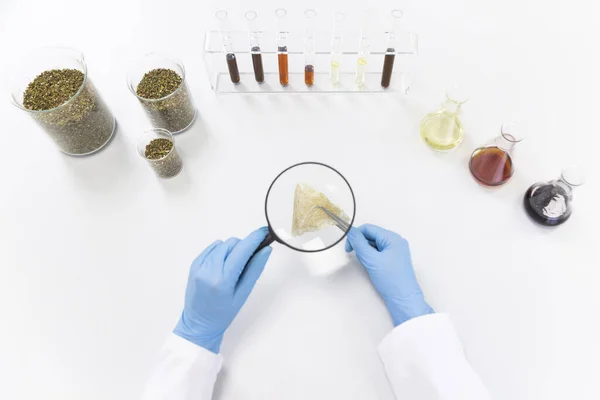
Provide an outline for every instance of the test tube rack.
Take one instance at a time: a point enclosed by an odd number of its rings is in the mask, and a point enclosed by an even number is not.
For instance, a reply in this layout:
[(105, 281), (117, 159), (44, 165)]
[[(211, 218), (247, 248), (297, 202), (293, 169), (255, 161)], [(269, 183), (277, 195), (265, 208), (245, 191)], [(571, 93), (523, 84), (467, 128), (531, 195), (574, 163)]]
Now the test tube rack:
[(311, 86), (307, 86), (304, 81), (304, 33), (292, 31), (288, 33), (287, 42), (289, 69), (289, 84), (283, 87), (279, 81), (277, 54), (276, 32), (262, 32), (261, 47), (265, 76), (264, 83), (257, 83), (254, 77), (250, 48), (250, 39), (247, 31), (229, 31), (241, 78), (238, 84), (231, 82), (223, 49), (221, 31), (206, 31), (203, 54), (207, 75), (212, 89), (218, 94), (276, 94), (337, 93), (385, 93), (408, 94), (410, 87), (410, 74), (418, 52), (418, 36), (413, 33), (402, 33), (397, 35), (397, 46), (391, 84), (387, 89), (380, 86), (381, 82), (383, 63), (386, 52), (387, 34), (383, 32), (372, 36), (365, 84), (359, 87), (356, 83), (356, 72), (360, 35), (356, 34), (344, 35), (342, 59), (340, 66), (340, 81), (332, 85), (330, 78), (331, 50), (332, 38), (331, 33), (319, 32), (316, 36), (315, 69), (315, 83)]

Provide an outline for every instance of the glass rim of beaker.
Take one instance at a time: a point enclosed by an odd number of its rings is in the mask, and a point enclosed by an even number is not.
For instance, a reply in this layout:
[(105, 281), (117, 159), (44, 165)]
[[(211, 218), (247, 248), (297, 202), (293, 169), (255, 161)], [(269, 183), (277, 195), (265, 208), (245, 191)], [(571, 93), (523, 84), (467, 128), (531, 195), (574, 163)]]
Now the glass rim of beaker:
[(258, 15), (256, 11), (254, 10), (248, 10), (244, 15), (245, 19), (250, 21), (254, 21), (257, 17)]
[(131, 73), (132, 66), (126, 76), (127, 81), (127, 85), (129, 89), (137, 98), (146, 102), (154, 102), (163, 101), (173, 96), (181, 90), (185, 85), (186, 74), (185, 67), (182, 61), (178, 58), (169, 53), (163, 52), (150, 52), (145, 54), (138, 58), (138, 61), (146, 57), (161, 55), (171, 60), (181, 68), (182, 72), (182, 80), (179, 86), (171, 93), (163, 97), (156, 99), (151, 99), (139, 96), (133, 86), (133, 83), (131, 79)]
[[(173, 134), (168, 130), (164, 128), (151, 128), (144, 131), (138, 140), (137, 147), (138, 153), (141, 157), (150, 162), (155, 162), (163, 160), (172, 154), (175, 149), (175, 142)], [(148, 133), (159, 132), (167, 135), (172, 144), (171, 150), (164, 156), (160, 158), (156, 159), (150, 159), (145, 156), (140, 150), (139, 143)]]
[[(336, 169), (324, 163), (313, 161), (308, 161), (295, 164), (285, 169), (277, 175), (270, 185), (265, 198), (265, 217), (266, 217), (269, 230), (275, 241), (284, 245), (291, 249), (307, 253), (314, 253), (327, 250), (335, 246), (345, 238), (352, 227), (355, 219), (356, 209), (356, 201), (354, 193), (350, 184), (344, 176)], [(283, 174), (296, 167), (309, 164), (316, 165), (328, 168), (338, 174), (344, 181), (348, 187), (352, 196), (353, 206), (352, 218), (348, 226), (348, 228), (340, 238), (332, 244), (321, 249), (313, 250), (301, 249), (293, 246), (280, 238), (273, 229), (269, 219), (268, 208), (268, 201), (271, 190), (277, 181)]]
[(279, 8), (275, 10), (275, 14), (277, 18), (283, 18), (287, 16), (287, 10), (284, 8)]
[(523, 135), (517, 136), (515, 136), (515, 134), (508, 132), (510, 131), (505, 132), (505, 128), (509, 126), (509, 125), (513, 125), (514, 126), (519, 124), (519, 122), (517, 121), (509, 121), (502, 124), (500, 132), (502, 137), (506, 140), (511, 143), (517, 143), (521, 142), (524, 138), (524, 136)]
[(53, 108), (45, 110), (34, 110), (26, 108), (16, 100), (13, 93), (11, 93), (11, 103), (20, 109), (36, 115), (57, 111), (58, 110), (73, 102), (82, 92), (88, 80), (88, 76), (87, 65), (83, 53), (73, 48), (61, 46), (42, 46), (28, 53), (23, 58), (33, 56), (36, 52), (40, 52), (44, 50), (56, 50), (72, 52), (81, 63), (83, 68), (84, 80), (76, 93), (65, 102)]

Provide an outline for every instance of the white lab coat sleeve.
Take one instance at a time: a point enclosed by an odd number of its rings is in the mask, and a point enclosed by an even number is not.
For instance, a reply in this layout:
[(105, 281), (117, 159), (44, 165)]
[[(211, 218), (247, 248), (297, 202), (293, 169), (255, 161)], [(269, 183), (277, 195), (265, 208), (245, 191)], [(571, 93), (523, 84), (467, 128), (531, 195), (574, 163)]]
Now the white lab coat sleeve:
[(398, 326), (384, 338), (378, 349), (379, 354), (396, 397), (401, 400), (403, 391), (403, 383), (412, 380), (423, 381), (435, 391), (438, 399), (447, 400), (489, 400), (491, 397), (480, 379), (466, 359), (459, 339), (448, 315), (444, 314), (431, 314), (414, 318)]
[(217, 376), (222, 366), (222, 357), (190, 342), (172, 333), (166, 341), (159, 355), (157, 363), (146, 386), (142, 400), (211, 400)]

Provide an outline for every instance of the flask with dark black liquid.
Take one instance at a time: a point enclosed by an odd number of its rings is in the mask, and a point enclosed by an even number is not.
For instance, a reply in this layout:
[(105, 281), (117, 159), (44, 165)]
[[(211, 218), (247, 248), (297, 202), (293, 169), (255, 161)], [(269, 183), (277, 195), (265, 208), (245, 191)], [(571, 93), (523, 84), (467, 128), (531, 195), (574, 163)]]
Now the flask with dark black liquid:
[(559, 179), (546, 182), (538, 182), (531, 186), (526, 192), (523, 199), (525, 210), (532, 220), (542, 225), (549, 226), (555, 226), (563, 223), (572, 215), (572, 196), (573, 188), (584, 184), (584, 175), (582, 170), (578, 166), (573, 166), (563, 170)]

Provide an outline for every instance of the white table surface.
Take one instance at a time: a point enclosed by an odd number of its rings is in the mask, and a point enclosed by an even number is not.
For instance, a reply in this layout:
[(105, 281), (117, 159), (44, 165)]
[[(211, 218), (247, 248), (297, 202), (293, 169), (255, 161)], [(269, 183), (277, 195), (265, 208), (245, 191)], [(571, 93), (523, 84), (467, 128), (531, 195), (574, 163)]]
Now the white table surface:
[[(0, 77), (4, 75), (18, 55), (40, 45), (67, 45), (85, 52), (90, 75), (119, 122), (117, 135), (105, 150), (88, 158), (63, 156), (29, 117), (8, 103), (7, 88), (0, 104), (2, 148), (0, 165), (0, 399), (133, 399), (140, 394), (158, 349), (180, 316), (189, 263), (213, 239), (242, 235), (264, 224), (263, 202), (270, 180), (282, 169), (299, 161), (316, 160), (331, 164), (345, 174), (357, 196), (357, 223), (373, 222), (397, 231), (410, 240), (415, 268), (426, 296), (437, 311), (451, 313), (470, 361), (496, 399), (599, 399), (600, 393), (598, 211), (598, 106), (597, 47), (590, 38), (599, 35), (593, 1), (547, 2), (530, 0), (487, 2), (473, 0), (379, 3), (377, 9), (405, 8), (405, 25), (420, 34), (419, 70), (409, 97), (377, 95), (271, 96), (215, 96), (208, 85), (201, 57), (203, 30), (214, 27), (213, 14), (218, 2), (158, 1), (1, 0), (0, 7)], [(309, 257), (275, 244), (272, 257), (252, 296), (227, 333), (222, 349), (226, 364), (216, 387), (216, 399), (393, 399), (375, 348), (393, 324), (359, 264), (340, 247)], [(135, 150), (135, 140), (148, 125), (142, 110), (125, 86), (125, 69), (133, 54), (162, 49), (178, 55), (188, 68), (189, 84), (201, 115), (192, 128), (176, 138), (185, 165), (182, 174), (172, 181), (158, 181)], [(588, 169), (588, 183), (576, 191), (575, 213), (566, 225), (549, 231), (528, 221), (520, 205), (523, 192), (535, 181), (554, 178), (564, 166), (576, 161)], [(476, 185), (467, 169), (469, 152), (495, 135), (503, 122), (515, 118), (527, 118), (531, 130), (516, 154), (516, 175), (503, 187), (493, 191)], [(442, 101), (445, 87), (455, 80), (472, 85), (472, 99), (463, 109), (468, 138), (456, 151), (446, 154), (432, 152), (419, 138), (418, 121)], [(272, 1), (255, 4), (226, 2), (233, 13), (252, 7), (267, 14), (282, 4)], [(339, 7), (353, 12), (365, 4), (316, 2), (321, 16)], [(300, 15), (302, 8), (289, 6), (290, 14)]]

